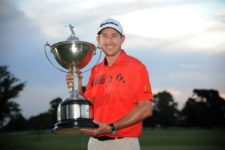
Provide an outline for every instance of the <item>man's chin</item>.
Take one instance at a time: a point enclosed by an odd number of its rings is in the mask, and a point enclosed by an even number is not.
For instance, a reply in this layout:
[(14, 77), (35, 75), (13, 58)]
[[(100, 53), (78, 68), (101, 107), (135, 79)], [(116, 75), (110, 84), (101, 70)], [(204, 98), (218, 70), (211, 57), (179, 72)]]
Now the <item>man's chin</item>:
[(105, 52), (104, 53), (105, 55), (111, 57), (109, 56), (114, 56), (115, 54), (111, 51), (113, 50), (107, 49), (103, 51)]

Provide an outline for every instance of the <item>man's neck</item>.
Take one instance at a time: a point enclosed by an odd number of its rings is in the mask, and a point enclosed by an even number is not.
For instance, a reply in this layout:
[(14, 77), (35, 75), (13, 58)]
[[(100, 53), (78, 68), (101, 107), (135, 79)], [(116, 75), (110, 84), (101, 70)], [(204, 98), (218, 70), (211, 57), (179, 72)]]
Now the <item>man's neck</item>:
[(116, 54), (112, 56), (106, 56), (107, 64), (108, 66), (112, 66), (116, 60), (120, 55), (121, 53), (121, 51)]

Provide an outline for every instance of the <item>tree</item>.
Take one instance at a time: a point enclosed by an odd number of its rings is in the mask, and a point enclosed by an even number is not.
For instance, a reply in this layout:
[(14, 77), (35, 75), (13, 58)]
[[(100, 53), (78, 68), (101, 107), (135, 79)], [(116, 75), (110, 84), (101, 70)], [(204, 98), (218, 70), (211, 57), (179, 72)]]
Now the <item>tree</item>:
[(154, 96), (154, 104), (153, 109), (155, 114), (153, 114), (155, 118), (156, 123), (160, 126), (162, 127), (166, 127), (175, 126), (176, 124), (177, 119), (178, 115), (179, 112), (177, 108), (177, 104), (174, 100), (172, 96), (169, 92), (165, 91), (159, 93), (155, 95)]
[(28, 121), (24, 118), (22, 114), (21, 115), (20, 113), (12, 117), (8, 124), (4, 127), (4, 130), (7, 131), (18, 131), (27, 130), (28, 128)]
[(225, 127), (225, 100), (219, 96), (219, 92), (217, 90), (209, 89), (211, 90), (203, 89), (194, 89), (193, 92), (193, 97), (189, 98), (184, 107), (181, 113), (184, 123), (185, 124), (189, 126), (205, 127), (209, 128), (214, 127)]
[(48, 130), (53, 128), (53, 126), (57, 121), (57, 110), (59, 103), (63, 100), (60, 98), (56, 98), (51, 101), (50, 102), (50, 109), (46, 112), (41, 113), (38, 115), (30, 117), (28, 121), (28, 128), (34, 130), (43, 130), (48, 129)]
[(50, 103), (50, 109), (48, 111), (50, 114), (52, 121), (52, 123), (56, 123), (57, 121), (57, 110), (58, 106), (60, 103), (61, 101), (62, 103), (62, 99), (60, 98), (57, 98), (53, 99)]
[(201, 127), (206, 126), (206, 121), (205, 121), (207, 118), (203, 116), (207, 113), (206, 107), (207, 107), (205, 102), (199, 101), (195, 101), (197, 100), (193, 98), (189, 98), (185, 104), (185, 107), (182, 109), (180, 117), (181, 124), (188, 127)]
[(17, 96), (21, 90), (22, 91), (25, 85), (25, 83), (18, 83), (19, 81), (15, 76), (8, 71), (6, 66), (0, 66), (0, 128), (4, 127), (5, 123), (15, 116), (19, 114), (20, 112), (19, 104), (13, 101), (13, 98), (17, 97)]
[(40, 115), (30, 117), (28, 121), (29, 127), (29, 129), (36, 130), (38, 130), (51, 129), (53, 124), (52, 125), (52, 121), (51, 116), (49, 112), (45, 112), (43, 113), (38, 114)]

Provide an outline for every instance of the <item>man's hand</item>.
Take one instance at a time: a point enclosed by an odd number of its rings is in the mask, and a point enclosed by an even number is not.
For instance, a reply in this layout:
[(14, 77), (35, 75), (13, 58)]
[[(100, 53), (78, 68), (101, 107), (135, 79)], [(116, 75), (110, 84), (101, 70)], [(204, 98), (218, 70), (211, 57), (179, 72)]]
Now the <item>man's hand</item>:
[[(67, 72), (66, 76), (66, 80), (67, 86), (69, 90), (69, 91), (73, 91), (72, 90), (74, 87), (74, 76), (72, 72), (70, 71), (71, 72)], [(83, 95), (82, 86), (82, 79), (83, 77), (81, 73), (78, 73), (76, 74), (78, 78), (78, 88), (79, 94)]]
[(82, 128), (80, 131), (83, 133), (87, 134), (91, 136), (97, 136), (101, 134), (107, 134), (111, 133), (111, 129), (109, 125), (102, 123), (98, 122), (94, 120), (93, 122), (98, 125), (98, 128), (96, 129), (88, 129)]
[(68, 89), (72, 89), (73, 87), (74, 80), (74, 76), (73, 76), (72, 72), (68, 72), (66, 75), (66, 81)]

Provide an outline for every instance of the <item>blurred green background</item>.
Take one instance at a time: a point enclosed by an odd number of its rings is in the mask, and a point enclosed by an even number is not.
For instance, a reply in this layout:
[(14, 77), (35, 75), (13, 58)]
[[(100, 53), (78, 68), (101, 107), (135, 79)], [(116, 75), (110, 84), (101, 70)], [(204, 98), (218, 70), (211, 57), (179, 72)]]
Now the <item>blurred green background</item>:
[[(203, 129), (185, 129), (179, 128), (159, 129), (155, 129), (145, 128), (143, 134), (143, 135), (140, 139), (141, 149), (144, 150), (221, 150), (225, 148), (225, 134), (224, 130), (213, 129), (209, 130)], [(86, 150), (89, 137), (83, 134), (71, 135), (62, 135), (56, 134), (46, 131), (36, 131), (32, 132), (19, 132), (0, 134), (0, 140), (1, 150)]]

